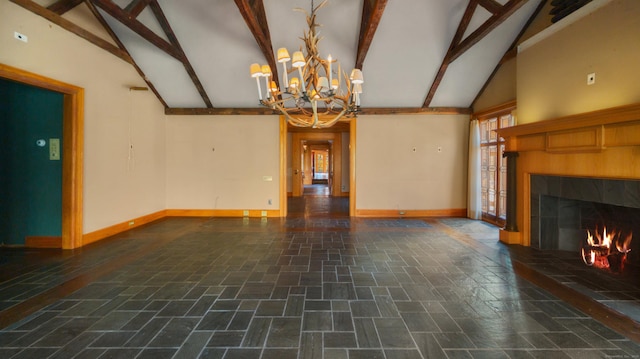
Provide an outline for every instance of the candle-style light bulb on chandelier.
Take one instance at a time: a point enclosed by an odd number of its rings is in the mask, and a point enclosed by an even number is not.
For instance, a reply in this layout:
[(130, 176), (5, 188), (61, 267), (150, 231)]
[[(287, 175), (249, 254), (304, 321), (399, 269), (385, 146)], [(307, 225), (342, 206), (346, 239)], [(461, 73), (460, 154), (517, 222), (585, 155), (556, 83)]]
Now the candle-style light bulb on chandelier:
[[(299, 8), (293, 10), (305, 12), (309, 30), (305, 32), (302, 38), (306, 54), (302, 53), (302, 48), (291, 56), (286, 48), (280, 48), (277, 52), (277, 60), (283, 67), (282, 85), (283, 90), (278, 89), (272, 78), (272, 72), (269, 66), (255, 63), (250, 66), (251, 77), (256, 79), (260, 104), (280, 112), (291, 125), (299, 127), (325, 128), (330, 127), (344, 117), (356, 117), (360, 103), (360, 96), (362, 92), (363, 76), (361, 69), (353, 69), (350, 75), (343, 74), (339, 63), (329, 55), (326, 59), (320, 57), (317, 44), (322, 39), (318, 37), (316, 18), (317, 11), (325, 5), (328, 0), (324, 1), (315, 8), (311, 0), (311, 13)], [(264, 93), (261, 79), (264, 78)], [(337, 68), (337, 78), (333, 72)], [(286, 64), (291, 61), (291, 68)]]

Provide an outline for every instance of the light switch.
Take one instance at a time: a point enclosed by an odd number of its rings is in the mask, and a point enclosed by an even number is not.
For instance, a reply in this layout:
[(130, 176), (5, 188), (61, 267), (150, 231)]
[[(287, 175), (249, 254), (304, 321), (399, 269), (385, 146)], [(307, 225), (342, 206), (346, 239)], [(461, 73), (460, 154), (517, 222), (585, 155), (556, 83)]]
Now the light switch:
[(60, 160), (60, 139), (56, 138), (52, 138), (50, 139), (49, 140), (49, 159), (52, 160)]

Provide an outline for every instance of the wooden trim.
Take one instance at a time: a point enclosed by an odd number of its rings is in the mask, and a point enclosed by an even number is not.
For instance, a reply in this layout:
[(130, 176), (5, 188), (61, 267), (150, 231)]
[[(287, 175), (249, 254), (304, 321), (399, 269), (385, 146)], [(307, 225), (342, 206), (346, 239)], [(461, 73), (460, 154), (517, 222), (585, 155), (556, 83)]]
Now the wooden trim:
[(114, 45), (67, 20), (54, 12), (30, 0), (9, 0), (12, 2), (48, 20), (64, 29), (73, 33), (78, 36), (103, 49), (131, 64), (133, 64), (133, 60), (126, 52)]
[(157, 212), (123, 222), (83, 235), (83, 244), (86, 245), (118, 234), (126, 231), (152, 222), (163, 218), (167, 216), (165, 209)]
[(349, 166), (349, 181), (350, 185), (349, 190), (349, 215), (352, 217), (356, 216), (356, 155), (357, 123), (357, 119), (352, 119), (350, 123), (350, 131), (349, 154), (350, 161)]
[[(392, 107), (390, 108), (361, 108), (357, 115), (381, 115), (404, 114), (455, 114), (472, 114), (472, 108), (454, 107)], [(257, 108), (165, 108), (165, 115), (280, 115), (277, 111), (264, 107)]]
[(544, 133), (554, 131), (560, 131), (580, 127), (585, 127), (618, 123), (640, 120), (640, 103), (627, 105), (584, 113), (561, 117), (554, 119), (519, 125), (498, 130), (499, 135), (506, 138), (510, 137)]
[(71, 10), (77, 6), (81, 3), (85, 1), (83, 0), (58, 0), (52, 4), (47, 7), (47, 9), (59, 15), (62, 15), (67, 12)]
[(286, 217), (288, 212), (287, 201), (287, 178), (286, 174), (287, 158), (287, 128), (287, 121), (284, 116), (280, 116), (279, 127), (279, 141), (280, 169), (279, 167), (280, 179), (279, 197), (280, 203), (280, 217)]
[[(222, 210), (188, 209), (166, 209), (166, 217), (230, 217), (241, 218), (245, 217), (254, 218), (260, 218), (264, 217), (273, 218), (280, 218), (280, 210), (268, 210), (254, 209), (246, 210), (228, 209)], [(248, 215), (245, 215), (244, 211), (248, 212)]]
[(575, 130), (571, 130), (557, 131), (546, 133), (546, 151), (551, 152), (598, 152), (604, 149), (603, 143), (604, 131), (604, 126), (600, 125), (586, 128), (582, 128)]
[(473, 114), (471, 118), (475, 118), (482, 119), (489, 118), (504, 114), (507, 112), (511, 112), (517, 108), (517, 101), (513, 100), (484, 110)]
[(83, 196), (84, 112), (84, 89), (79, 87), (22, 70), (0, 63), (0, 77), (64, 94), (63, 103), (63, 130), (62, 169), (62, 249), (72, 249), (82, 246), (83, 220)]
[(358, 209), (356, 212), (356, 217), (385, 218), (406, 218), (429, 217), (467, 217), (467, 211), (466, 207), (461, 209), (446, 209), (424, 210), (404, 210), (400, 211), (395, 209), (382, 209), (378, 210), (372, 209)]
[(62, 249), (62, 237), (58, 236), (29, 236), (25, 238), (25, 248), (33, 248)]

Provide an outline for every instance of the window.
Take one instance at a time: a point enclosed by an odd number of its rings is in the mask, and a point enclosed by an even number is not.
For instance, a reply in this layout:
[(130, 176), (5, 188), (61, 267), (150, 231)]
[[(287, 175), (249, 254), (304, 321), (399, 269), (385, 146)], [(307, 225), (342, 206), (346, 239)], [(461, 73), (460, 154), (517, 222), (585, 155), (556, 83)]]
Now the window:
[(483, 220), (502, 226), (506, 220), (506, 186), (507, 184), (506, 173), (507, 162), (503, 155), (505, 148), (504, 139), (498, 136), (496, 130), (502, 128), (509, 127), (514, 125), (514, 119), (510, 111), (495, 116), (484, 118), (479, 118), (481, 146), (481, 182), (482, 214)]

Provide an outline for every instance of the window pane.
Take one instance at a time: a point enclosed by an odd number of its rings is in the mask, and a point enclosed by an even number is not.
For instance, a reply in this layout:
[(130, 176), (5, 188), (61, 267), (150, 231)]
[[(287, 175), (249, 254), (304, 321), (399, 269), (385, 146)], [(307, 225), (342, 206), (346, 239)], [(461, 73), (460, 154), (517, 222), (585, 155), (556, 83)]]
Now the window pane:
[(490, 132), (489, 136), (489, 140), (492, 142), (496, 142), (497, 140), (497, 132), (495, 131), (497, 128), (498, 124), (498, 120), (497, 118), (493, 118), (488, 120), (489, 124)]

